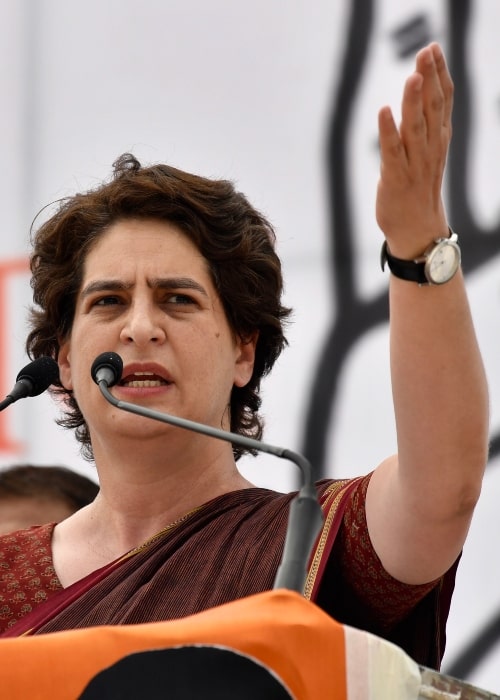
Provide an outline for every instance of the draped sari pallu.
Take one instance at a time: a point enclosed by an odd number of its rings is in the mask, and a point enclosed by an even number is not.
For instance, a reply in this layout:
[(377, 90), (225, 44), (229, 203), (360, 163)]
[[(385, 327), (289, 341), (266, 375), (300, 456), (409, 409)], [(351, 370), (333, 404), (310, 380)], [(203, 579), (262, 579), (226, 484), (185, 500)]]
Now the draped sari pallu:
[(94, 626), (46, 633), (47, 620), (56, 620), (65, 607), (75, 607), (96, 585), (96, 590), (131, 558), (126, 557), (93, 574), (44, 603), (14, 627), (18, 636), (0, 638), (0, 695), (11, 700), (39, 699), (63, 700), (109, 698), (168, 698), (174, 700), (253, 698), (307, 700), (400, 700), (417, 697), (420, 676), (417, 665), (397, 646), (369, 634), (338, 623), (312, 602), (326, 559), (332, 548), (354, 480), (334, 483), (322, 495), (325, 523), (312, 554), (304, 597), (292, 591), (276, 590), (250, 595), (180, 619), (132, 624), (109, 624), (95, 620)]
[[(251, 499), (244, 492), (224, 497), (224, 507), (219, 498), (189, 514), (151, 538), (148, 542), (69, 586), (56, 592), (3, 632), (2, 637), (27, 635), (100, 625), (129, 624), (177, 619), (244, 597), (272, 589), (281, 551), (261, 540), (259, 548), (253, 547), (253, 558), (248, 557), (244, 546), (258, 528), (266, 530), (277, 540), (285, 536), (290, 495), (285, 497), (271, 516), (272, 527), (268, 527), (265, 510), (259, 521), (244, 514), (246, 530), (236, 518), (229, 520), (231, 513), (241, 513), (245, 507), (251, 507)], [(320, 501), (324, 516), (324, 524), (310, 558), (304, 596), (314, 602), (324, 568), (340, 526), (348, 499), (360, 479), (332, 481), (321, 495)], [(211, 547), (220, 553), (217, 560), (207, 560), (211, 575), (202, 570), (197, 572), (185, 561), (192, 560)], [(228, 550), (224, 534), (230, 521), (229, 530), (234, 527), (243, 533), (239, 540), (234, 540), (232, 550)], [(223, 513), (220, 521), (214, 520), (214, 513)], [(242, 569), (241, 552), (247, 567)], [(186, 542), (193, 542), (192, 549), (186, 548)], [(234, 562), (228, 572), (227, 561)], [(257, 499), (261, 493), (254, 488)], [(208, 527), (202, 522), (206, 516)], [(180, 558), (174, 558), (180, 550)], [(214, 539), (222, 534), (220, 541)]]

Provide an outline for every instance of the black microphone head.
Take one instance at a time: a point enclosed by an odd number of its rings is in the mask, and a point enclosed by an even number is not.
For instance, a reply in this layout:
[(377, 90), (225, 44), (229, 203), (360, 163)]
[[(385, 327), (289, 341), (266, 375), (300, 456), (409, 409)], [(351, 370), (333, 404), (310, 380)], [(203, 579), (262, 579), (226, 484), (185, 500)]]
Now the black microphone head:
[(93, 379), (98, 385), (100, 381), (104, 380), (109, 388), (114, 385), (121, 379), (123, 368), (123, 362), (121, 358), (117, 353), (111, 352), (103, 352), (94, 361), (91, 368), (91, 374)]
[(23, 392), (24, 396), (36, 396), (42, 393), (59, 378), (59, 368), (57, 363), (53, 358), (46, 356), (41, 356), (24, 367), (18, 374), (16, 378), (16, 382), (22, 381), (26, 388)]

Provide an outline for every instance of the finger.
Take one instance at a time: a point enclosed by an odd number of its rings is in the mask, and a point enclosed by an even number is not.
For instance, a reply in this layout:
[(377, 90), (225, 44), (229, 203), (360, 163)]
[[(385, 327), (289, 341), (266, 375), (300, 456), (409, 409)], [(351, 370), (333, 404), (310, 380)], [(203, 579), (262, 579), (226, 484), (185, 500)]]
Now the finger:
[(380, 154), (382, 165), (387, 164), (393, 165), (395, 161), (401, 161), (401, 166), (406, 166), (406, 152), (402, 143), (399, 132), (395, 123), (391, 109), (388, 107), (383, 107), (379, 112), (378, 118)]
[[(441, 52), (437, 44), (432, 44), (418, 53), (416, 62), (418, 71), (422, 73), (423, 79), (422, 98), (423, 112), (426, 125), (428, 143), (433, 147), (437, 147), (442, 142), (443, 134), (443, 126), (448, 127), (447, 117), (451, 117), (451, 111), (449, 103), (449, 85), (447, 81), (448, 72)], [(436, 54), (440, 64), (439, 69), (435, 59)], [(444, 95), (447, 88), (448, 94)]]
[(451, 126), (451, 118), (453, 106), (454, 86), (445, 58), (440, 46), (435, 42), (431, 47), (438, 77), (444, 97), (444, 104), (443, 125), (447, 127)]
[[(449, 127), (449, 120), (451, 116), (450, 90), (451, 90), (450, 78), (440, 49), (437, 44), (432, 44), (419, 51), (416, 58), (416, 70), (407, 82), (403, 98), (402, 113), (403, 117), (401, 131), (403, 139), (410, 157), (412, 153), (418, 158), (418, 154), (423, 155), (427, 146), (433, 149), (440, 149), (448, 143), (451, 130), (443, 131), (443, 126)], [(440, 63), (439, 70), (434, 57), (435, 50)], [(415, 76), (420, 76), (420, 84)], [(445, 88), (448, 94), (445, 98)]]
[(417, 58), (417, 64), (422, 73), (424, 79), (422, 91), (422, 102), (427, 132), (427, 138), (431, 147), (435, 147), (441, 140), (445, 109), (445, 100), (440, 78), (437, 69), (432, 48), (429, 46), (420, 52)]
[(402, 117), (400, 130), (403, 143), (409, 160), (411, 159), (411, 153), (422, 153), (428, 139), (427, 124), (424, 112), (423, 93), (424, 78), (420, 72), (416, 72), (407, 78), (404, 88), (401, 111)]

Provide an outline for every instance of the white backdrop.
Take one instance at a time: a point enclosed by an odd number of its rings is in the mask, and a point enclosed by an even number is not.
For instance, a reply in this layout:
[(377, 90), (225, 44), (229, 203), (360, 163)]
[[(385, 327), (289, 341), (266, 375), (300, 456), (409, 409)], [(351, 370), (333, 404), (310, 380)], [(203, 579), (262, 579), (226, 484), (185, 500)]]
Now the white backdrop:
[[(112, 160), (129, 150), (145, 162), (163, 161), (200, 174), (232, 179), (275, 224), (287, 281), (286, 302), (295, 309), (289, 347), (264, 385), (264, 412), (267, 418), (266, 441), (300, 450), (308, 393), (327, 328), (336, 311), (327, 259), (331, 248), (326, 189), (326, 136), (354, 1), (214, 0), (85, 0), (0, 0), (0, 78), (4, 105), (0, 111), (3, 165), (0, 171), (3, 224), (0, 234), (0, 389), (6, 394), (25, 359), (26, 309), (30, 302), (28, 275), (21, 271), (28, 252), (28, 228), (37, 211), (48, 202), (93, 185), (110, 174)], [(369, 299), (384, 290), (388, 281), (377, 265), (381, 236), (373, 219), (377, 172), (376, 129), (378, 107), (388, 102), (397, 112), (404, 79), (413, 67), (413, 54), (396, 30), (414, 26), (412, 35), (441, 41), (446, 51), (450, 34), (448, 3), (431, 0), (365, 0), (374, 13), (367, 60), (347, 129), (347, 176), (356, 256), (354, 282), (360, 298)], [(328, 443), (329, 474), (336, 477), (367, 472), (395, 448), (387, 353), (387, 328), (384, 323), (362, 337), (352, 348), (344, 365)], [(467, 176), (468, 199), (476, 222), (486, 228), (495, 226), (499, 210), (498, 167), (499, 146), (498, 111), (500, 51), (496, 29), (500, 21), (500, 3), (455, 0), (455, 5), (469, 6), (467, 63), (473, 87), (472, 133)], [(500, 465), (492, 459), (462, 562), (450, 618), (445, 670), (500, 609), (500, 568), (495, 539), (500, 523), (497, 501), (500, 485)], [(82, 461), (72, 437), (54, 425), (55, 407), (47, 396), (12, 406), (0, 419), (0, 464), (29, 461), (42, 464), (61, 463), (96, 477), (91, 467)], [(490, 382), (493, 432), (499, 429), (500, 381), (496, 349), (499, 343), (499, 254), (466, 278)], [(286, 490), (295, 484), (293, 466), (265, 456), (244, 462), (244, 470), (257, 484)], [(500, 641), (468, 675), (469, 682), (500, 693), (500, 646)]]

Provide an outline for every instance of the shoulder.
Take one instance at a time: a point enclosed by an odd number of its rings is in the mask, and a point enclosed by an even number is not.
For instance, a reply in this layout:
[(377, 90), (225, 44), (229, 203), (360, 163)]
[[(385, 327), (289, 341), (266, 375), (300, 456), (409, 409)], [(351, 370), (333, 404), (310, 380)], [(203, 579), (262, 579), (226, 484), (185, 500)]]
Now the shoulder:
[(373, 472), (368, 473), (368, 474), (352, 478), (340, 479), (324, 479), (317, 481), (315, 485), (317, 490), (318, 498), (325, 512), (338, 505), (340, 501), (345, 502), (346, 508), (356, 508), (363, 507), (369, 482)]

